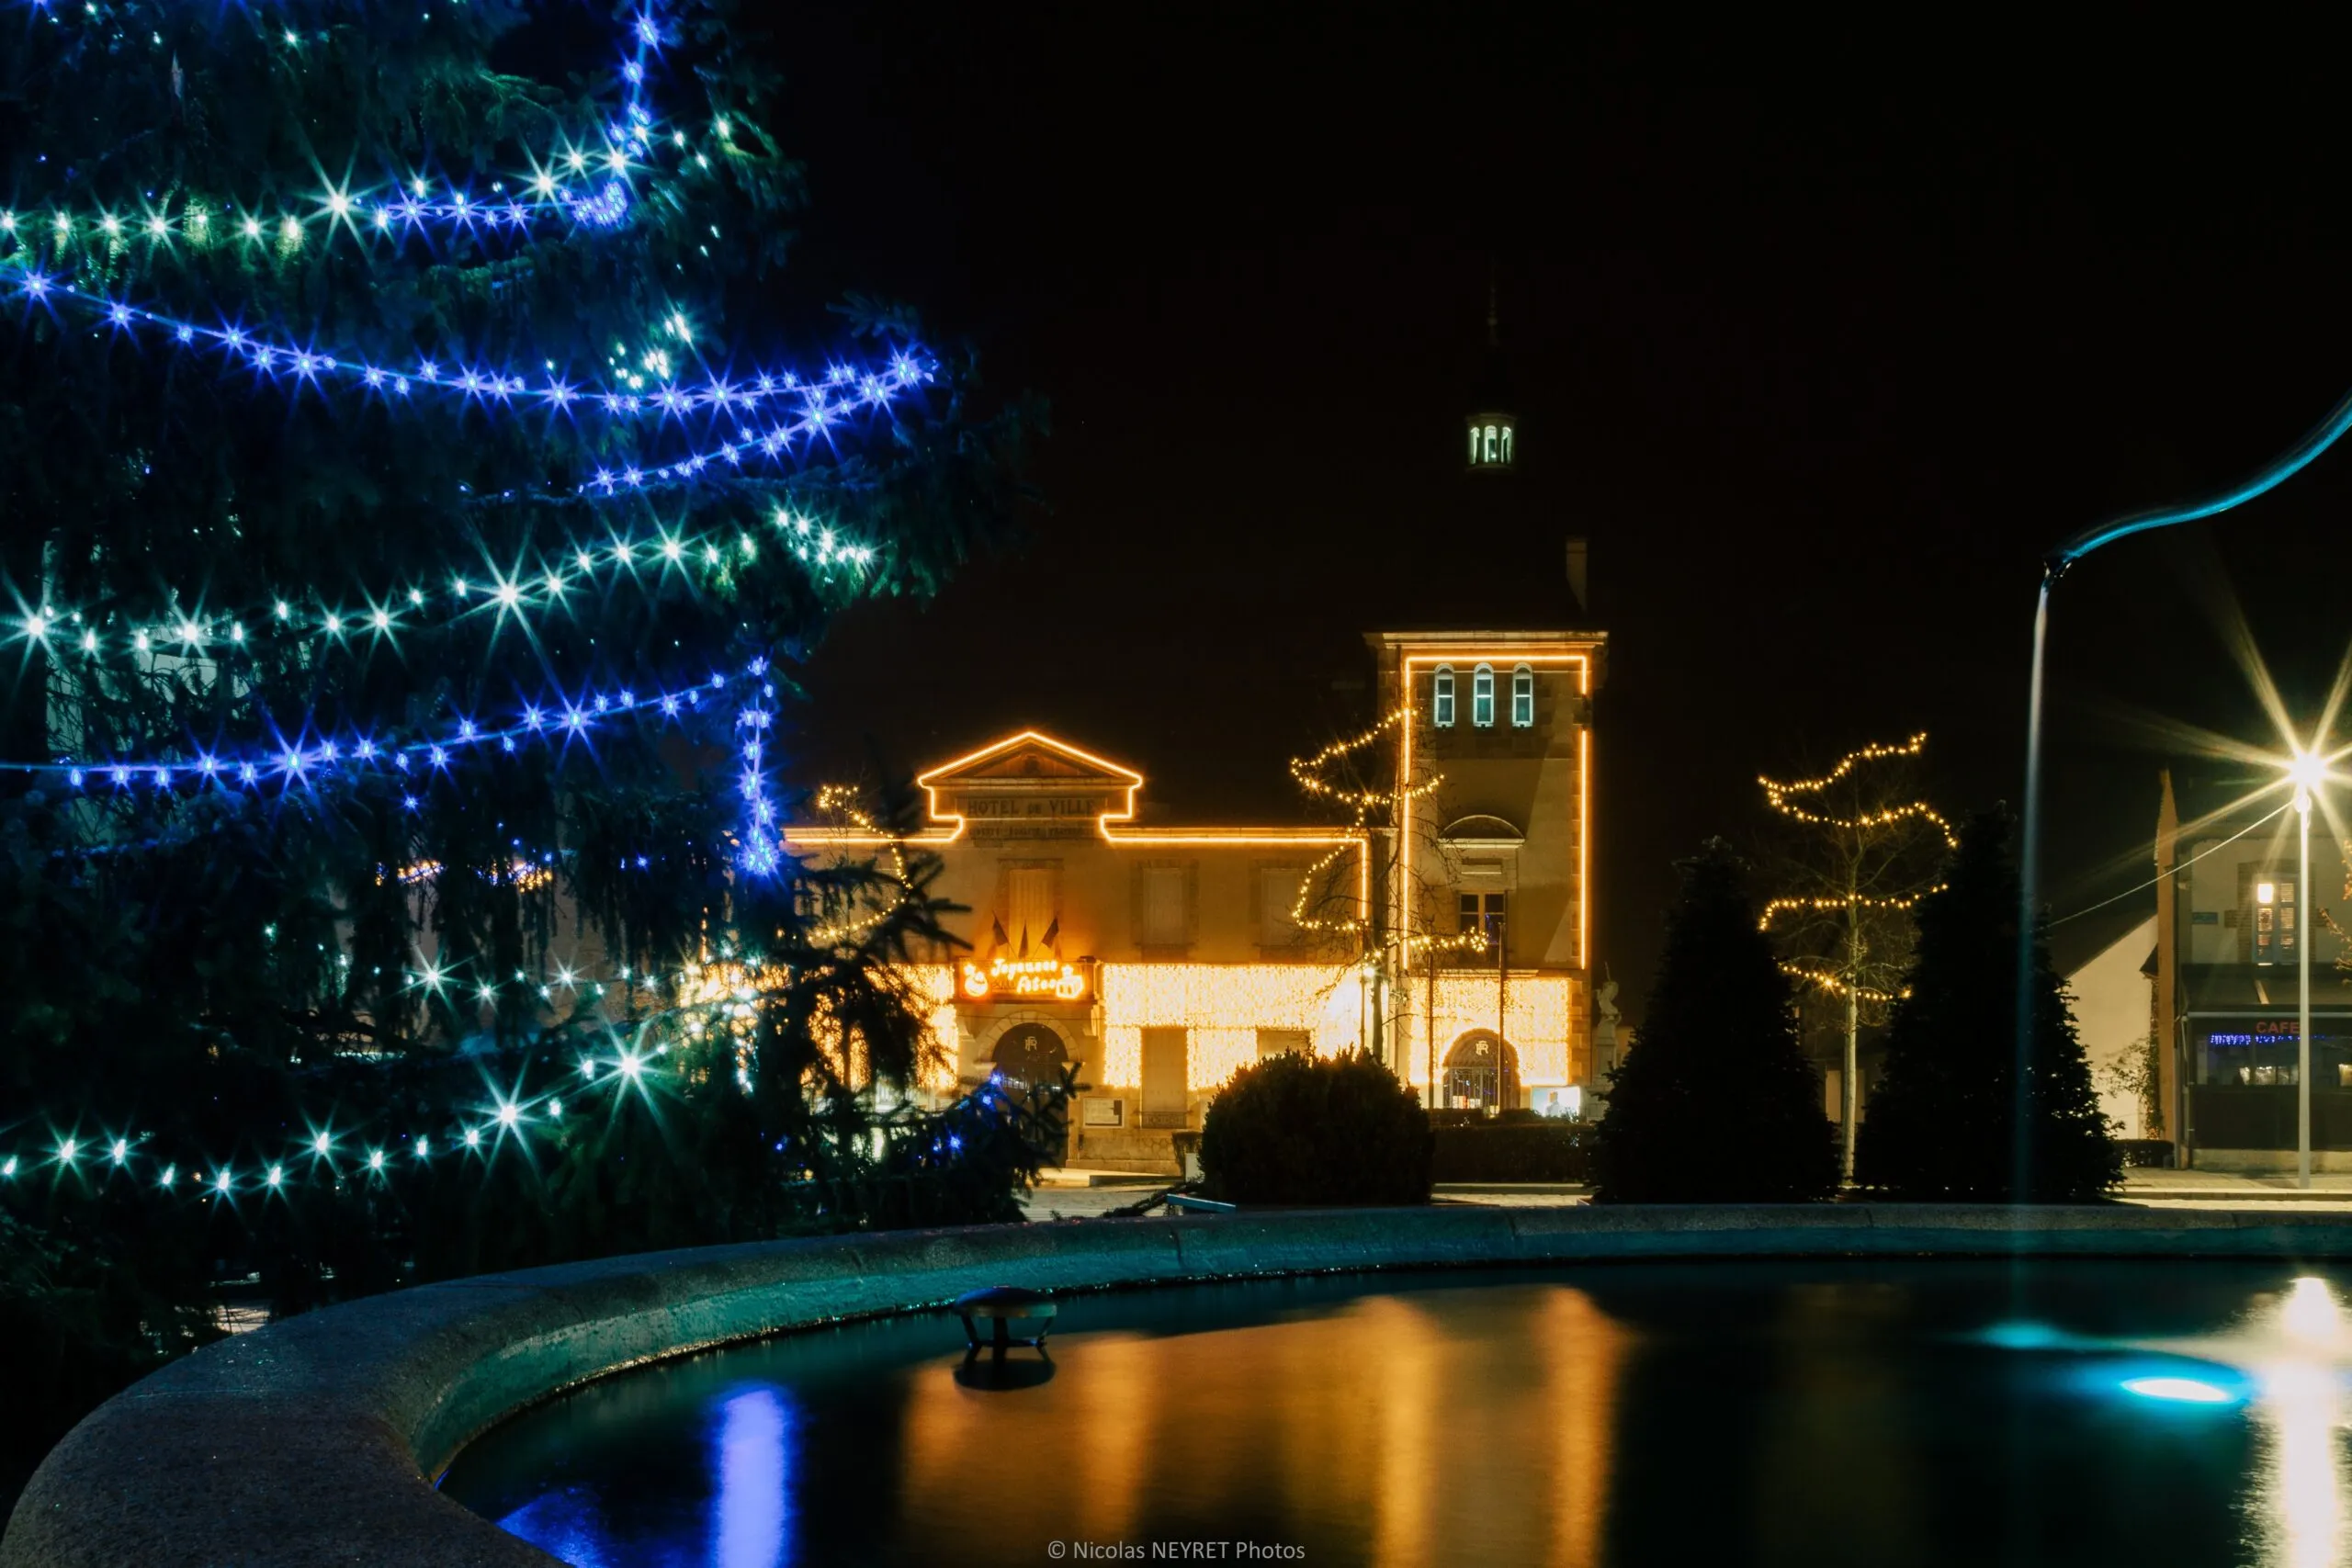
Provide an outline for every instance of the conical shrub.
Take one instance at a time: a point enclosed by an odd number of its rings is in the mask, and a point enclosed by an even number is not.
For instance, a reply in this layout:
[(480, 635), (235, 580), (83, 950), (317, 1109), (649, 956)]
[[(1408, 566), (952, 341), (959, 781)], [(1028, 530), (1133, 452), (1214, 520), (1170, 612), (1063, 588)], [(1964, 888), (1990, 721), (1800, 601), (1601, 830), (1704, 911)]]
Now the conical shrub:
[(1668, 916), (1664, 956), (1634, 1046), (1613, 1076), (1595, 1148), (1596, 1202), (1812, 1201), (1833, 1192), (1838, 1173), (1832, 1126), (1823, 1110), (1821, 1083), (1799, 1044), (1790, 989), (1747, 889), (1747, 867), (1719, 839), (1682, 867), (1681, 893)]
[(1980, 815), (1964, 826), (1941, 890), (1921, 900), (1915, 962), (1885, 1036), (1884, 1074), (1863, 1119), (1857, 1153), (1859, 1181), (1886, 1197), (1921, 1201), (2065, 1202), (2099, 1199), (2120, 1180), (2120, 1154), (2099, 1111), (2091, 1071), (2041, 931), (2034, 932), (2029, 984), (2030, 1027), (2019, 1043), (2018, 881), (2008, 855), (2009, 820), (1999, 812)]

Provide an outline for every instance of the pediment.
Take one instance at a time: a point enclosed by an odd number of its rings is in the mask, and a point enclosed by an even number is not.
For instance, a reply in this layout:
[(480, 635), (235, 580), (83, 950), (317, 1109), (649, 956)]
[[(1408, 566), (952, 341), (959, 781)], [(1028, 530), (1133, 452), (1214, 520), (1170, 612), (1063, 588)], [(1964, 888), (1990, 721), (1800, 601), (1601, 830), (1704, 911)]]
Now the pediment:
[(922, 774), (917, 782), (929, 789), (977, 783), (1017, 785), (1027, 783), (1058, 788), (1073, 782), (1091, 782), (1123, 789), (1142, 784), (1141, 774), (1043, 733), (1031, 731), (1008, 738)]
[(922, 773), (917, 782), (929, 793), (933, 818), (1014, 823), (1056, 818), (1123, 819), (1132, 815), (1134, 792), (1144, 781), (1136, 772), (1041, 732), (1023, 731)]

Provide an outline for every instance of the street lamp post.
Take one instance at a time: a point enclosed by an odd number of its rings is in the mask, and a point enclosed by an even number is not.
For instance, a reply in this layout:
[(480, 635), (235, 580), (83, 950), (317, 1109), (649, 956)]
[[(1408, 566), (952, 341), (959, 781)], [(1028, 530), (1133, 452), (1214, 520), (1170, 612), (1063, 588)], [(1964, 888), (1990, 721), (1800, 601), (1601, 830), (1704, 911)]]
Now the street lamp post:
[(2288, 770), (2296, 790), (2292, 803), (2299, 818), (2299, 858), (2293, 918), (2298, 966), (2298, 1186), (2307, 1190), (2311, 1185), (2311, 1119), (2312, 1086), (2310, 943), (2312, 903), (2310, 888), (2310, 819), (2312, 786), (2324, 775), (2326, 761), (2312, 751), (2298, 750)]

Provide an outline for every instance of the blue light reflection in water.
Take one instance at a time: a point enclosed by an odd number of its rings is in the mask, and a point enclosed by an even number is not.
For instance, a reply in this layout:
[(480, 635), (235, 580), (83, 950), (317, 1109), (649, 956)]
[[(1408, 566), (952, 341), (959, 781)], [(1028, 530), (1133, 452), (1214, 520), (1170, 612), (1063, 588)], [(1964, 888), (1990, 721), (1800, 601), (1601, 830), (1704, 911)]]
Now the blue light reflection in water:
[(782, 1568), (789, 1538), (787, 1487), (792, 1468), (790, 1413), (779, 1390), (762, 1385), (731, 1395), (721, 1404), (714, 1435), (714, 1467), (720, 1482), (711, 1506), (712, 1546), (710, 1560), (718, 1568)]
[(604, 1568), (606, 1561), (601, 1547), (607, 1534), (592, 1488), (569, 1487), (539, 1495), (498, 1519), (501, 1529), (578, 1568)]
[(2013, 1320), (1994, 1325), (1978, 1337), (1983, 1343), (2011, 1350), (2060, 1350), (2079, 1346), (2083, 1341), (2046, 1323)]
[(2236, 1404), (2236, 1396), (2222, 1387), (2199, 1380), (2169, 1376), (2129, 1378), (2119, 1385), (2125, 1391), (2143, 1398), (2201, 1404)]

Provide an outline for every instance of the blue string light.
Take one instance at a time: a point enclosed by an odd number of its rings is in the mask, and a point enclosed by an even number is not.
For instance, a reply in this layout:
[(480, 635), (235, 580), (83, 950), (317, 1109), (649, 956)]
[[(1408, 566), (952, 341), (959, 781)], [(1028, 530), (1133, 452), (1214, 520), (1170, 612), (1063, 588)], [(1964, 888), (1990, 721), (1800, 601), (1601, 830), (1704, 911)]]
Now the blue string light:
[(305, 215), (205, 197), (182, 197), (176, 214), (167, 205), (142, 205), (134, 215), (103, 208), (74, 212), (51, 206), (39, 214), (0, 209), (0, 245), (18, 248), (10, 259), (22, 263), (36, 259), (41, 241), (58, 263), (75, 242), (116, 257), (134, 241), (153, 248), (231, 244), (307, 247), (314, 226), (396, 245), (418, 237), (442, 243), (459, 235), (534, 239), (552, 220), (565, 228), (616, 229), (636, 208), (634, 187), (607, 155), (592, 161), (607, 174), (572, 183), (542, 172), (527, 181), (528, 197), (507, 191), (505, 180), (493, 181), (490, 195), (478, 197), (454, 186), (442, 191), (422, 176), (404, 186), (394, 182), (356, 196), (346, 189), (328, 187), (316, 212)]
[[(104, 1181), (119, 1178), (160, 1190), (223, 1200), (257, 1190), (270, 1196), (304, 1184), (333, 1186), (357, 1178), (380, 1186), (393, 1175), (394, 1150), (406, 1148), (413, 1166), (430, 1163), (436, 1142), (435, 1134), (404, 1134), (377, 1142), (353, 1128), (338, 1133), (331, 1127), (311, 1132), (281, 1156), (250, 1155), (244, 1175), (235, 1160), (201, 1159), (184, 1164), (148, 1148), (149, 1135), (82, 1137), (74, 1134), (52, 1134), (46, 1150), (13, 1152), (0, 1161), (0, 1180), (31, 1179), (43, 1173)], [(555, 1131), (567, 1118), (561, 1092), (589, 1093), (589, 1089), (529, 1095), (518, 1089), (512, 1097), (492, 1092), (491, 1104), (442, 1126), (436, 1143), (445, 1154), (492, 1159), (509, 1140), (520, 1144), (532, 1130)], [(582, 1081), (616, 1100), (649, 1092), (656, 1058), (667, 1054), (667, 1044), (646, 1050), (616, 1045), (609, 1055), (582, 1057)], [(662, 1017), (705, 1009), (672, 1009)]]
[(932, 380), (933, 365), (919, 350), (902, 350), (879, 367), (859, 371), (837, 364), (820, 378), (766, 372), (739, 383), (719, 376), (690, 386), (666, 382), (649, 393), (588, 389), (553, 377), (538, 387), (507, 369), (441, 363), (428, 357), (403, 370), (233, 325), (209, 326), (85, 290), (17, 258), (1, 263), (28, 305), (79, 307), (122, 333), (153, 328), (178, 348), (211, 347), (266, 382), (288, 378), (299, 387), (356, 389), (396, 408), (408, 404), (419, 388), (456, 398), (466, 407), (488, 410), (540, 409), (569, 416), (595, 412), (617, 420), (682, 420), (696, 412), (735, 419), (768, 418), (767, 408), (792, 399), (799, 403), (763, 432), (739, 425), (736, 439), (699, 448), (670, 461), (603, 468), (579, 492), (600, 495), (695, 478), (716, 462), (735, 469), (754, 457), (782, 462), (799, 456), (798, 443), (831, 435), (839, 423), (863, 410), (887, 408), (898, 395)]
[[(555, 217), (578, 225), (609, 230), (625, 220), (635, 201), (628, 178), (662, 142), (650, 105), (650, 86), (670, 27), (650, 5), (630, 17), (616, 76), (621, 87), (622, 114), (605, 127), (605, 150), (592, 158), (584, 137), (565, 138), (556, 163), (588, 187), (584, 195), (547, 168), (536, 168), (524, 186), (533, 193), (528, 201), (505, 193), (505, 180), (492, 182), (492, 198), (476, 198), (456, 186), (438, 197), (421, 175), (354, 193), (348, 188), (329, 187), (320, 215), (358, 234), (363, 217), (379, 235), (403, 235), (439, 224), (453, 231), (495, 234), (502, 226), (521, 234), (538, 219)], [(111, 244), (137, 235), (152, 240), (210, 239), (210, 211), (238, 211), (236, 203), (184, 206), (182, 224), (153, 209), (133, 224), (104, 210), (87, 224)], [(235, 228), (248, 240), (261, 240), (266, 231), (257, 209), (249, 209)], [(32, 13), (55, 24), (64, 18), (51, 0), (29, 0)], [(17, 234), (18, 214), (0, 211), (0, 241)], [(115, 18), (90, 4), (75, 17), (99, 24)], [(729, 151), (729, 123), (722, 117), (712, 125), (722, 150)], [(281, 36), (287, 49), (300, 50), (302, 36), (288, 28)], [(688, 147), (684, 132), (673, 132), (666, 144), (676, 152)], [(59, 215), (67, 232), (74, 228), (70, 215)], [(707, 155), (695, 154), (695, 165), (707, 168)]]
[(737, 863), (750, 874), (763, 877), (774, 874), (782, 865), (775, 810), (768, 792), (764, 763), (767, 736), (773, 725), (774, 684), (766, 681), (767, 660), (762, 658), (753, 660), (748, 675), (760, 682), (750, 703), (737, 716), (738, 748), (742, 763), (741, 784), (748, 821), (744, 829)]
[(642, 697), (628, 688), (524, 708), (509, 725), (491, 728), (462, 716), (433, 737), (402, 742), (384, 741), (363, 730), (312, 736), (241, 750), (198, 750), (193, 757), (64, 759), (53, 762), (0, 761), (0, 773), (62, 779), (71, 790), (108, 789), (118, 792), (276, 784), (315, 786), (326, 776), (398, 778), (427, 783), (469, 756), (514, 753), (526, 744), (558, 749), (586, 740), (597, 728), (620, 717), (635, 716), (675, 725), (708, 712), (732, 690), (749, 685), (773, 698), (764, 658), (733, 679), (715, 673), (705, 683)]
[[(617, 1104), (631, 1095), (650, 1096), (670, 1046), (621, 1045), (616, 1038), (606, 1053), (591, 1052), (578, 1058), (578, 1084), (533, 1093), (518, 1084), (511, 1094), (491, 1088), (487, 1103), (424, 1133), (403, 1131), (389, 1138), (359, 1128), (312, 1127), (278, 1155), (249, 1152), (243, 1172), (237, 1161), (207, 1158), (183, 1163), (150, 1147), (150, 1137), (51, 1132), (46, 1148), (20, 1146), (0, 1160), (0, 1182), (72, 1176), (86, 1182), (130, 1181), (161, 1192), (222, 1201), (258, 1191), (267, 1198), (304, 1185), (332, 1187), (357, 1179), (379, 1187), (405, 1168), (430, 1165), (438, 1156), (492, 1161), (510, 1141), (521, 1148), (534, 1133), (552, 1134), (570, 1118), (562, 1097), (604, 1093)], [(688, 1014), (718, 1015), (721, 1008), (693, 1003), (634, 1021), (640, 1032), (647, 1024)], [(987, 1085), (966, 1097), (964, 1105), (988, 1109), (995, 1092)], [(949, 1131), (943, 1140), (951, 1152), (962, 1148), (961, 1134)]]
[(0, 625), (0, 637), (92, 658), (127, 654), (145, 671), (158, 657), (218, 661), (262, 657), (268, 640), (292, 638), (345, 647), (369, 646), (414, 632), (448, 629), (471, 617), (519, 618), (527, 629), (529, 615), (566, 609), (571, 593), (643, 580), (642, 571), (652, 571), (656, 587), (674, 573), (697, 588), (777, 553), (817, 570), (863, 572), (876, 558), (871, 546), (843, 544), (831, 527), (782, 507), (770, 519), (775, 538), (765, 545), (747, 532), (691, 534), (659, 528), (630, 535), (607, 534), (595, 542), (573, 540), (504, 571), (450, 578), (446, 585), (417, 583), (361, 596), (360, 606), (328, 603), (312, 591), (281, 595), (237, 613), (174, 611), (149, 621), (128, 619), (120, 629), (103, 631), (78, 609), (42, 604)]

